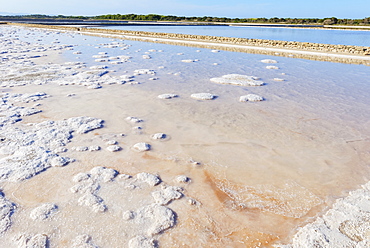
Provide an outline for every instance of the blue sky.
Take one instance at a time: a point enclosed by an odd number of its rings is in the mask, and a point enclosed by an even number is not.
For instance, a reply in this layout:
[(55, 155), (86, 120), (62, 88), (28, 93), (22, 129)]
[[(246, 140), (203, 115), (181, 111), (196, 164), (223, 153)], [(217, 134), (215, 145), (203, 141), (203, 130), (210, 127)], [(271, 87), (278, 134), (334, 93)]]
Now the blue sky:
[(65, 15), (85, 15), (114, 14), (118, 13), (123, 14), (133, 13), (138, 14), (156, 14), (186, 16), (205, 16), (250, 18), (257, 17), (295, 17), (299, 18), (314, 17), (320, 18), (325, 17), (352, 18), (362, 18), (370, 16), (370, 0), (262, 0), (230, 0), (226, 1), (216, 0), (1, 0), (0, 12), (43, 14), (56, 15), (60, 14)]

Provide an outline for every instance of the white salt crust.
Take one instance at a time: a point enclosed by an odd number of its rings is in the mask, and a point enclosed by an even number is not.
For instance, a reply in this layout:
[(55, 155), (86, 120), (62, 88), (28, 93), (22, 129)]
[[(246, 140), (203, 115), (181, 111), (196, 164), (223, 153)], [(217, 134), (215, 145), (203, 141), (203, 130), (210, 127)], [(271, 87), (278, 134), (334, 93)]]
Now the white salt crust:
[(212, 100), (216, 98), (217, 96), (213, 94), (209, 93), (195, 93), (191, 95), (191, 98), (199, 100)]
[(143, 236), (139, 235), (131, 239), (130, 240), (128, 244), (128, 248), (156, 248), (157, 246), (153, 238), (147, 238)]
[(157, 96), (159, 97), (157, 98), (162, 99), (170, 99), (178, 97), (178, 95), (176, 94), (162, 94)]
[(254, 101), (252, 102), (257, 101), (262, 101), (264, 100), (263, 97), (260, 96), (255, 94), (250, 94), (242, 96), (241, 96), (239, 100), (241, 102)]
[(0, 136), (4, 140), (0, 144), (0, 154), (5, 155), (0, 161), (0, 181), (6, 180), (15, 182), (24, 180), (32, 177), (50, 167), (56, 167), (65, 166), (74, 159), (63, 157), (52, 151), (69, 143), (72, 137), (72, 133), (82, 134), (98, 128), (102, 128), (103, 120), (89, 117), (75, 117), (60, 121), (48, 121), (32, 124), (27, 127), (14, 127), (11, 125), (0, 130)]
[(266, 69), (279, 69), (279, 67), (275, 66), (266, 66)]
[(150, 137), (154, 140), (161, 140), (166, 139), (167, 135), (163, 133), (157, 133), (155, 134), (154, 134)]
[(32, 210), (30, 214), (30, 218), (33, 220), (43, 220), (47, 219), (51, 217), (56, 213), (58, 209), (57, 205), (50, 203), (46, 203)]
[(258, 77), (245, 75), (237, 74), (229, 74), (219, 77), (210, 79), (211, 81), (212, 82), (220, 84), (227, 84), (239, 86), (260, 86), (264, 85), (264, 82), (260, 81)]
[(11, 217), (13, 214), (16, 208), (15, 204), (6, 199), (4, 194), (1, 191), (0, 193), (0, 235), (4, 234), (11, 226), (12, 224)]
[(337, 200), (331, 209), (322, 216), (317, 218), (314, 222), (306, 225), (298, 230), (293, 239), (292, 245), (277, 245), (274, 247), (287, 248), (316, 247), (332, 248), (345, 247), (350, 247), (363, 248), (370, 247), (370, 181), (360, 189), (350, 192), (349, 196)]
[(111, 152), (116, 152), (122, 150), (122, 148), (120, 146), (116, 145), (111, 145), (106, 148), (106, 149)]

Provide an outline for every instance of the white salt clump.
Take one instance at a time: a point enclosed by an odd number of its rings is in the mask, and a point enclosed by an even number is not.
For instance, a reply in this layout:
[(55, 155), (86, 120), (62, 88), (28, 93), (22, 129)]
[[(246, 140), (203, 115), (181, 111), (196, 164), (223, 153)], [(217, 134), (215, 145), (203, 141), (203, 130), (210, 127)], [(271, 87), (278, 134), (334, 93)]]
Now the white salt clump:
[(88, 151), (88, 147), (84, 146), (75, 146), (77, 147), (72, 147), (72, 151), (73, 150), (80, 152)]
[(106, 52), (98, 52), (99, 55), (106, 55), (108, 53)]
[(19, 248), (47, 248), (48, 246), (48, 239), (47, 235), (43, 234), (30, 235), (28, 234), (23, 234), (18, 237), (15, 240), (18, 245)]
[(100, 146), (94, 145), (93, 146), (89, 146), (88, 150), (91, 152), (94, 151), (98, 151), (102, 148)]
[(286, 81), (284, 79), (280, 78), (275, 78), (272, 80), (277, 81)]
[(4, 194), (1, 191), (0, 194), (0, 235), (1, 235), (7, 231), (11, 226), (12, 222), (11, 221), (11, 217), (14, 212), (16, 207), (15, 204), (14, 204), (5, 198)]
[(137, 223), (144, 224), (147, 229), (147, 233), (146, 234), (150, 237), (154, 235), (158, 234), (174, 226), (176, 221), (176, 217), (174, 212), (169, 208), (156, 204), (151, 204), (141, 208), (136, 211), (135, 222)]
[(104, 55), (94, 55), (91, 57), (96, 58), (107, 58), (110, 56)]
[(76, 237), (72, 242), (72, 247), (70, 248), (99, 248), (99, 247), (95, 245), (92, 241), (92, 239), (89, 235), (85, 234), (84, 234)]
[(136, 117), (127, 117), (126, 120), (132, 123), (138, 123), (144, 121)]
[(131, 239), (130, 240), (128, 244), (128, 248), (156, 248), (157, 246), (154, 239), (144, 237), (144, 236), (139, 235)]
[(224, 75), (221, 77), (215, 78), (211, 78), (210, 80), (215, 83), (222, 84), (227, 84), (241, 86), (260, 86), (264, 85), (264, 82), (260, 81), (259, 82), (259, 78), (254, 76), (250, 76), (238, 74), (226, 74), (228, 75)]
[(196, 62), (195, 61), (191, 59), (187, 59), (185, 60), (181, 60), (181, 62), (188, 63)]
[(78, 204), (80, 205), (84, 205), (90, 207), (92, 210), (93, 211), (97, 213), (106, 211), (107, 208), (102, 198), (94, 194), (88, 193), (87, 193), (78, 199)]
[(105, 65), (102, 65), (98, 66), (91, 66), (90, 69), (93, 70), (102, 70), (107, 68), (109, 67)]
[(146, 59), (151, 59), (151, 56), (149, 55), (145, 55), (147, 54), (141, 56), (143, 57), (141, 58)]
[(190, 178), (186, 177), (188, 176), (182, 175), (180, 175), (176, 177), (175, 180), (176, 182), (181, 183), (189, 183), (191, 181)]
[(55, 156), (50, 159), (50, 165), (53, 167), (62, 167), (66, 165), (73, 160), (71, 160), (71, 159), (59, 156)]
[(211, 52), (216, 53), (221, 52), (218, 50), (211, 50)]
[(119, 143), (115, 140), (110, 140), (106, 142), (106, 145), (115, 145)]
[(109, 59), (95, 59), (95, 62), (109, 62)]
[(86, 88), (91, 89), (98, 89), (102, 88), (102, 86), (98, 84), (91, 84)]
[(156, 77), (152, 77), (147, 80), (158, 80), (160, 78)]
[(171, 99), (179, 96), (176, 94), (162, 94), (157, 96), (159, 97), (157, 98), (164, 99)]
[(263, 101), (264, 99), (260, 96), (253, 94), (249, 94), (247, 95), (241, 96), (239, 100), (240, 102), (255, 101)]
[(46, 203), (38, 207), (31, 211), (30, 216), (31, 219), (36, 220), (44, 220), (53, 216), (57, 210), (59, 208), (54, 204), (50, 203)]
[(142, 152), (150, 150), (151, 146), (149, 144), (142, 142), (135, 144), (132, 148), (133, 150), (138, 152)]
[(68, 151), (68, 149), (64, 147), (59, 147), (55, 149), (54, 148), (54, 153), (58, 154), (59, 153), (64, 153)]
[(279, 63), (275, 60), (269, 59), (265, 59), (260, 61), (263, 63)]
[(279, 67), (275, 66), (266, 66), (266, 69), (279, 69)]
[(153, 70), (149, 69), (137, 69), (139, 70), (135, 70), (134, 72), (136, 75), (147, 74), (151, 75), (155, 75), (157, 73)]
[(133, 219), (135, 217), (135, 213), (132, 211), (125, 211), (123, 214), (123, 219), (127, 221)]
[(209, 93), (194, 93), (196, 94), (192, 94), (191, 97), (192, 98), (199, 100), (212, 100), (217, 97), (216, 96), (216, 95)]
[(152, 139), (157, 140), (165, 139), (167, 136), (166, 134), (162, 133), (155, 133), (157, 134), (153, 134), (151, 137)]
[(146, 183), (150, 186), (153, 186), (151, 187), (158, 185), (161, 181), (161, 180), (158, 176), (148, 173), (143, 172), (136, 175), (136, 177), (137, 179)]
[(177, 55), (184, 55), (184, 53), (177, 53)]
[(116, 145), (110, 145), (112, 146), (108, 146), (106, 149), (111, 152), (116, 152), (122, 150), (122, 148), (120, 146)]
[(184, 195), (181, 193), (182, 189), (183, 188), (171, 186), (162, 186), (162, 189), (157, 191), (152, 192), (152, 196), (156, 203), (162, 205), (166, 205), (168, 204), (173, 200), (179, 199)]

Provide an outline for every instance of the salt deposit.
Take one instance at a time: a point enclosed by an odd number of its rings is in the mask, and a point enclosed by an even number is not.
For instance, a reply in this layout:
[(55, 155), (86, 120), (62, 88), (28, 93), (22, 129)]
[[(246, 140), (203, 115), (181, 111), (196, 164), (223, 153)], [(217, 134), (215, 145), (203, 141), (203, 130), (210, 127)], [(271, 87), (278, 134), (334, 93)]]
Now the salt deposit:
[(98, 128), (102, 127), (102, 120), (89, 117), (77, 117), (59, 121), (47, 121), (35, 124), (26, 128), (16, 128), (12, 126), (0, 131), (0, 135), (6, 139), (0, 145), (0, 153), (7, 155), (0, 159), (0, 180), (19, 181), (30, 178), (52, 166), (63, 166), (74, 160), (66, 157), (62, 157), (55, 153), (50, 152), (59, 147), (64, 146), (72, 139), (72, 133), (82, 134)]
[(4, 234), (11, 226), (12, 224), (11, 217), (13, 214), (16, 208), (15, 204), (6, 199), (4, 194), (2, 193), (4, 192), (0, 192), (0, 235)]
[(130, 248), (156, 248), (157, 246), (155, 240), (151, 238), (147, 238), (143, 236), (140, 235), (133, 238), (129, 241), (128, 246)]
[(148, 173), (143, 172), (136, 175), (137, 179), (138, 179), (144, 182), (153, 187), (154, 186), (155, 186), (161, 182), (161, 180), (158, 176)]
[(262, 101), (264, 100), (263, 97), (260, 96), (255, 94), (250, 94), (242, 96), (239, 99), (240, 102), (255, 101)]
[(142, 55), (142, 58), (145, 59), (151, 59), (151, 56), (149, 55)]
[(266, 66), (266, 69), (279, 69), (279, 67), (275, 66)]
[(284, 81), (285, 81), (285, 79), (279, 78), (275, 78), (272, 80), (277, 81), (281, 81), (279, 82)]
[(72, 242), (72, 247), (70, 248), (100, 248), (94, 244), (91, 237), (89, 235), (85, 234), (84, 234), (76, 237)]
[(215, 83), (222, 84), (227, 84), (241, 86), (260, 86), (264, 85), (264, 82), (261, 81), (260, 82), (258, 77), (252, 76), (243, 75), (237, 74), (227, 74), (229, 75), (224, 75), (220, 77), (215, 78), (211, 78), (210, 80)]
[(137, 75), (147, 74), (152, 75), (156, 75), (156, 72), (154, 70), (148, 69), (138, 69), (133, 72)]
[(152, 135), (151, 138), (155, 140), (161, 140), (166, 139), (167, 135), (163, 133), (156, 133)]
[(216, 98), (217, 96), (213, 94), (209, 93), (195, 93), (191, 95), (191, 99), (192, 98), (199, 100), (212, 100)]
[(134, 151), (141, 152), (147, 151), (151, 149), (151, 146), (149, 144), (142, 142), (138, 143), (136, 143), (132, 148)]
[(136, 117), (128, 117), (127, 116), (126, 121), (132, 122), (130, 123), (138, 123), (144, 121)]
[(15, 242), (16, 242), (19, 248), (47, 248), (48, 246), (48, 239), (47, 235), (43, 234), (29, 235), (31, 234), (22, 234), (15, 238)]
[(187, 59), (185, 60), (181, 60), (181, 62), (190, 63), (195, 62), (195, 61), (191, 59)]
[(179, 96), (176, 94), (162, 94), (157, 96), (159, 97), (157, 98), (164, 99), (171, 99)]
[(269, 59), (265, 59), (260, 61), (263, 63), (279, 63), (275, 60)]
[(49, 203), (45, 203), (38, 207), (33, 210), (32, 211), (30, 214), (30, 218), (34, 220), (43, 220), (47, 219), (51, 217), (55, 214), (58, 209), (58, 208), (55, 204)]
[(291, 245), (277, 245), (274, 247), (289, 248), (312, 247), (324, 247), (328, 248), (347, 247), (369, 247), (370, 243), (370, 238), (369, 234), (370, 226), (370, 182), (362, 186), (362, 189), (350, 192), (349, 196), (337, 200), (331, 209), (321, 217), (317, 218), (314, 222), (306, 225), (298, 230)]
[(122, 148), (120, 146), (116, 145), (111, 145), (106, 148), (106, 149), (111, 152), (116, 152), (122, 150)]
[(179, 187), (171, 186), (163, 186), (162, 184), (162, 189), (157, 191), (152, 192), (152, 196), (157, 204), (161, 205), (165, 205), (169, 204), (172, 200), (180, 199), (183, 195), (182, 193), (183, 189)]
[(176, 182), (181, 183), (189, 183), (191, 181), (190, 178), (186, 177), (188, 176), (182, 175), (180, 175), (176, 177), (175, 180)]

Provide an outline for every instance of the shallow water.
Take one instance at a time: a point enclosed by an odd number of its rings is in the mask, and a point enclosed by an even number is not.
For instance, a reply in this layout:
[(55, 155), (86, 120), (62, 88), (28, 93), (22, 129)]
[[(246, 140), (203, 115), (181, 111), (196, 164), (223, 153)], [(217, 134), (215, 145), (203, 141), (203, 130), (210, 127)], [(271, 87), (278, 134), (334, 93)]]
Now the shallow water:
[[(43, 91), (53, 96), (44, 100), (41, 107), (43, 113), (23, 118), (23, 123), (63, 119), (75, 116), (91, 116), (105, 120), (105, 127), (84, 135), (77, 135), (67, 147), (82, 145), (104, 145), (104, 138), (114, 134), (126, 134), (116, 139), (124, 150), (112, 154), (104, 150), (95, 153), (67, 151), (67, 155), (78, 161), (62, 168), (52, 168), (31, 179), (18, 183), (2, 183), (1, 187), (6, 195), (21, 206), (19, 215), (15, 214), (14, 225), (7, 236), (26, 231), (53, 233), (51, 243), (58, 247), (67, 247), (74, 234), (89, 233), (100, 247), (119, 247), (131, 234), (122, 235), (125, 225), (117, 217), (116, 206), (124, 204), (140, 205), (148, 200), (143, 196), (141, 204), (136, 201), (128, 203), (118, 197), (120, 190), (112, 186), (102, 187), (101, 195), (108, 200), (112, 210), (100, 215), (92, 214), (76, 204), (76, 197), (67, 191), (73, 184), (71, 177), (80, 172), (85, 172), (96, 166), (105, 166), (132, 175), (141, 172), (159, 173), (163, 181), (171, 183), (177, 175), (187, 175), (193, 182), (184, 186), (186, 195), (199, 201), (202, 205), (194, 207), (187, 204), (185, 199), (173, 202), (170, 206), (178, 215), (178, 225), (157, 238), (162, 247), (246, 247), (270, 247), (272, 243), (288, 242), (295, 229), (331, 205), (336, 198), (343, 196), (370, 178), (368, 165), (370, 105), (368, 100), (370, 89), (370, 68), (362, 65), (352, 65), (222, 51), (214, 54), (211, 50), (140, 42), (116, 40), (70, 34), (51, 34), (40, 42), (53, 42), (56, 38), (63, 43), (79, 44), (72, 51), (65, 51), (62, 55), (66, 61), (81, 61), (87, 63), (87, 67), (105, 64), (113, 75), (132, 75), (135, 69), (153, 69), (159, 80), (149, 80), (152, 75), (135, 75), (138, 85), (104, 85), (101, 89), (89, 90), (81, 86), (35, 85), (13, 88), (12, 92), (25, 93)], [(40, 226), (32, 222), (24, 223), (31, 207), (37, 206), (41, 202), (57, 202), (63, 211), (58, 218)], [(209, 79), (234, 73), (260, 77), (266, 84), (259, 87), (246, 87), (215, 84)], [(109, 56), (129, 55), (133, 58), (119, 65), (97, 62), (91, 57), (99, 52), (107, 52)], [(153, 150), (143, 153), (133, 153), (129, 147), (138, 142), (149, 142)], [(190, 94), (208, 91), (218, 96), (215, 100), (203, 101), (191, 99)], [(250, 93), (258, 94), (266, 99), (261, 102), (238, 102), (239, 97)], [(141, 133), (132, 129), (134, 125), (124, 119), (129, 116), (135, 116), (144, 120)], [(268, 65), (259, 61), (267, 58), (277, 60), (278, 70), (265, 69)], [(165, 132), (169, 138), (164, 141), (151, 141), (150, 134)], [(103, 47), (111, 41), (131, 45), (128, 49)], [(163, 100), (156, 97), (164, 93), (178, 93), (178, 98)], [(40, 36), (36, 30), (24, 37), (32, 42)], [(151, 59), (143, 59), (142, 55), (152, 49)], [(199, 59), (192, 63), (183, 63), (184, 59)], [(286, 81), (273, 81), (279, 77)], [(67, 97), (71, 92), (77, 95)], [(74, 51), (82, 51), (77, 56)]]
[(128, 26), (102, 26), (98, 28), (122, 30), (129, 30), (154, 32), (175, 33), (199, 35), (204, 35), (230, 37), (260, 39), (277, 40), (288, 41), (309, 42), (327, 44), (354, 45), (361, 46), (370, 46), (370, 31), (350, 30), (330, 30), (318, 29), (296, 28), (257, 27), (216, 26), (156, 26), (144, 25)]

